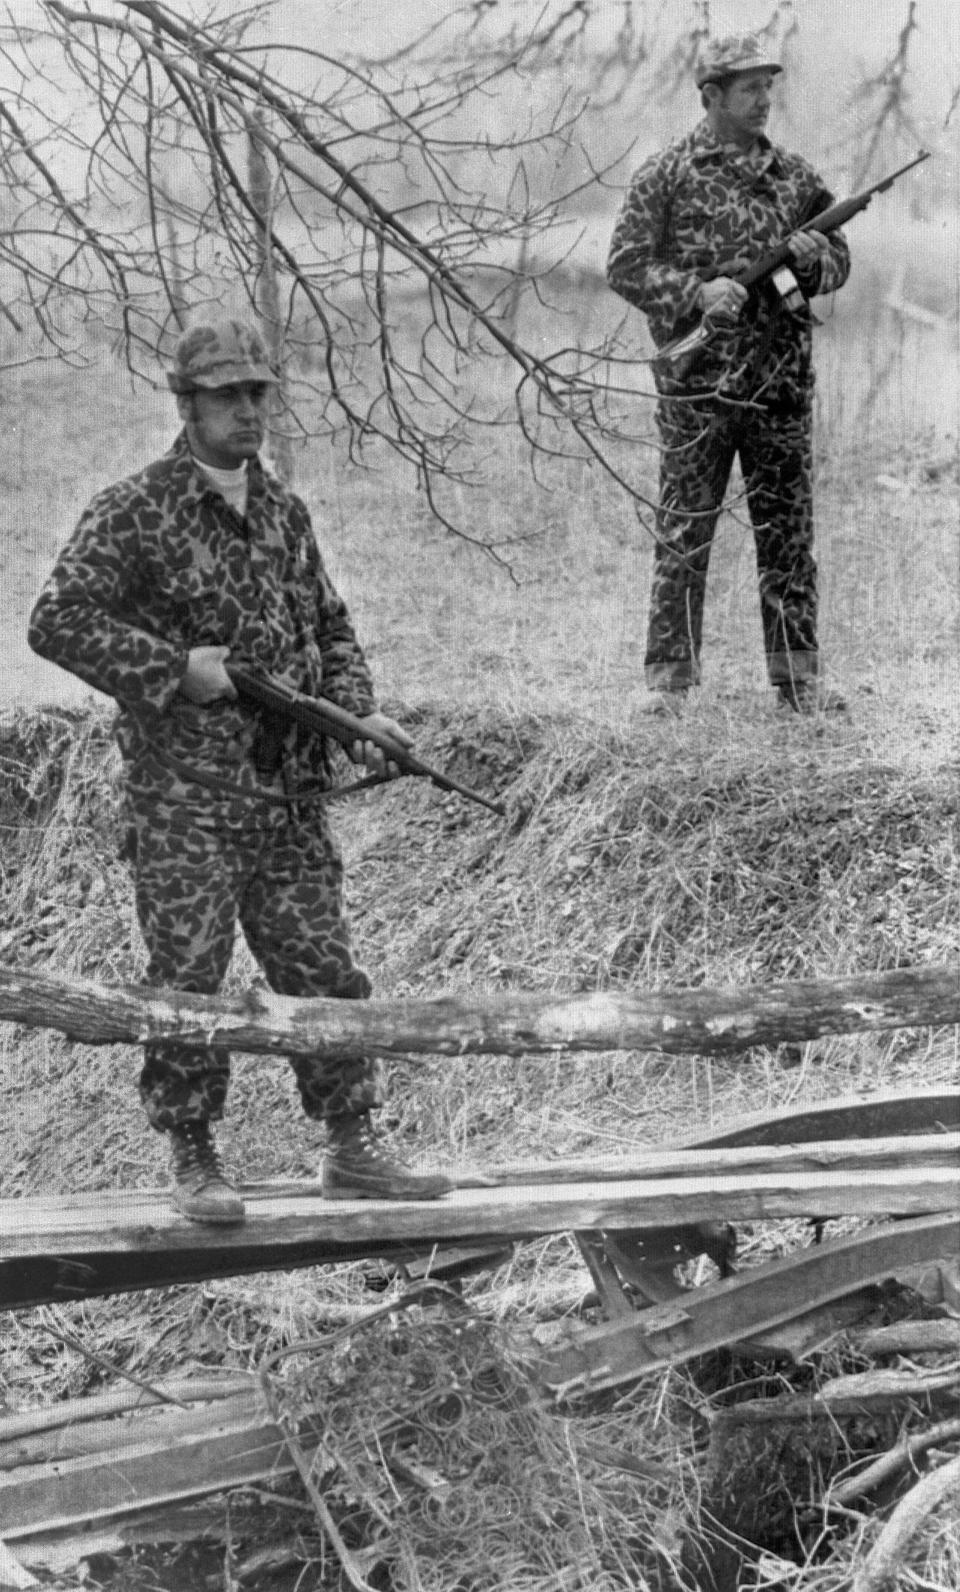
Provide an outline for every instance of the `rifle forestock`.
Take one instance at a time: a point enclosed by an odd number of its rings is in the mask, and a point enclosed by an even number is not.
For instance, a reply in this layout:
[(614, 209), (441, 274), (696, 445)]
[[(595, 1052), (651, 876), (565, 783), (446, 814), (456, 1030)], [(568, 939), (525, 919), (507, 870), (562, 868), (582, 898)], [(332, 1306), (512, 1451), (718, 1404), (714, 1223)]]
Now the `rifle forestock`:
[(277, 715), (297, 723), (314, 735), (327, 735), (349, 749), (359, 742), (369, 742), (376, 746), (405, 774), (426, 778), (439, 788), (462, 796), (488, 808), (499, 816), (504, 816), (503, 806), (424, 762), (402, 747), (388, 735), (371, 727), (363, 720), (326, 698), (308, 696), (271, 678), (234, 664), (226, 664), (226, 670), (240, 696)]
[[(869, 204), (873, 194), (871, 190), (836, 203), (828, 207), (803, 224), (802, 231), (813, 230), (825, 235), (838, 229)], [(748, 287), (763, 280), (792, 258), (789, 242), (785, 240), (772, 250), (765, 254), (744, 272), (738, 279), (743, 285)]]

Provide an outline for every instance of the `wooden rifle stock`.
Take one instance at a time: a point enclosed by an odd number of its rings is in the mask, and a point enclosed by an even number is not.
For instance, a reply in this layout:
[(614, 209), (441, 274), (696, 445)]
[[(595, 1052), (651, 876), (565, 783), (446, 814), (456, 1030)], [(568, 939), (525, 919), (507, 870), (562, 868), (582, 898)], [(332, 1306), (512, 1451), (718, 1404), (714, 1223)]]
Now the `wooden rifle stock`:
[(503, 818), (505, 810), (502, 805), (425, 763), (385, 735), (370, 728), (364, 721), (325, 698), (308, 696), (268, 676), (229, 662), (226, 670), (240, 697), (279, 717), (298, 724), (313, 734), (327, 736), (349, 749), (358, 741), (371, 741), (406, 775), (427, 778), (440, 789), (458, 794), (487, 808)]
[[(855, 215), (867, 207), (876, 193), (888, 190), (899, 177), (930, 157), (928, 151), (920, 151), (914, 159), (865, 190), (830, 206), (803, 222), (801, 229), (817, 231), (826, 235), (842, 226)], [(718, 328), (706, 314), (691, 331), (665, 344), (651, 359), (652, 364), (673, 363), (707, 345)], [(791, 258), (788, 241), (784, 240), (735, 277), (743, 286), (750, 287), (771, 276)]]

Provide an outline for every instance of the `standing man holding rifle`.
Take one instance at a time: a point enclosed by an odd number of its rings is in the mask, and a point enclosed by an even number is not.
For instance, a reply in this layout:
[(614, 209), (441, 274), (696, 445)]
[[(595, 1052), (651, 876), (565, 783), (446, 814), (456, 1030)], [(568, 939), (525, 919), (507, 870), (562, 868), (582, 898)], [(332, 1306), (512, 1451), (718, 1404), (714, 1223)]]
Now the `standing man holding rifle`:
[[(322, 802), (330, 783), (324, 739), (242, 700), (228, 671), (233, 664), (274, 680), (281, 699), (324, 695), (360, 722), (353, 755), (377, 775), (394, 775), (409, 753), (410, 739), (399, 725), (376, 710), (371, 677), (348, 615), (323, 566), (305, 506), (259, 460), (274, 373), (260, 331), (239, 320), (195, 324), (180, 337), (168, 377), (184, 427), (167, 455), (100, 493), (85, 511), (35, 606), (28, 633), (32, 648), (119, 702), (117, 735), (124, 762), (138, 918), (149, 956), (147, 981), (201, 993), (216, 993), (229, 965), (238, 921), (273, 990), (284, 995), (364, 999), (372, 992), (368, 976), (354, 964), (342, 908), (342, 867)], [(211, 1127), (223, 1114), (230, 1058), (222, 1049), (167, 1043), (147, 1044), (139, 1092), (149, 1120), (171, 1143), (175, 1205), (189, 1220), (225, 1224), (243, 1221), (244, 1205), (221, 1165)], [(327, 1125), (322, 1191), (338, 1198), (435, 1199), (453, 1187), (446, 1175), (413, 1171), (384, 1147), (369, 1114), (383, 1102), (375, 1061), (291, 1058), (305, 1114)]]
[[(812, 359), (810, 298), (841, 288), (849, 273), (849, 253), (842, 233), (807, 230), (807, 223), (832, 201), (818, 175), (804, 159), (771, 143), (765, 133), (774, 78), (783, 69), (759, 36), (741, 33), (705, 43), (694, 71), (706, 116), (692, 132), (645, 161), (633, 177), (613, 235), (607, 271), (611, 287), (645, 314), (659, 350), (706, 318), (715, 335), (690, 355), (653, 361), (659, 396), (657, 419), (662, 447), (659, 512), (645, 664), (651, 711), (676, 713), (699, 680), (704, 597), (712, 538), (734, 461), (739, 456), (756, 549), (767, 674), (782, 704), (800, 713), (843, 709), (843, 701), (818, 685), (817, 574), (813, 551), (811, 472)], [(752, 262), (786, 238), (791, 266), (749, 290), (740, 279)]]

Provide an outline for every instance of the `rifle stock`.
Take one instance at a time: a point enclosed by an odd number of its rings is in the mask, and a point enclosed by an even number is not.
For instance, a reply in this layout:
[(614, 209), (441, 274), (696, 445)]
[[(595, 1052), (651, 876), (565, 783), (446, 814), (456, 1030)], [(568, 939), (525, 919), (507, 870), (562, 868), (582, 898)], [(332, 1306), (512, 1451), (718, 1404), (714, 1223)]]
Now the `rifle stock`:
[(440, 789), (458, 794), (487, 808), (502, 818), (506, 812), (502, 805), (427, 764), (383, 734), (372, 729), (359, 718), (326, 698), (308, 696), (268, 676), (229, 662), (226, 670), (240, 697), (290, 722), (295, 722), (313, 734), (327, 736), (349, 749), (358, 741), (371, 741), (406, 775), (427, 778)]
[[(855, 215), (867, 207), (876, 193), (886, 191), (906, 172), (929, 158), (929, 151), (921, 150), (914, 159), (863, 191), (833, 204), (803, 222), (803, 230), (814, 230), (826, 235), (842, 226)], [(671, 364), (707, 345), (717, 331), (717, 326), (706, 314), (692, 330), (665, 344), (649, 361), (653, 364)], [(791, 258), (788, 241), (784, 240), (735, 277), (743, 286), (750, 287), (771, 276)]]

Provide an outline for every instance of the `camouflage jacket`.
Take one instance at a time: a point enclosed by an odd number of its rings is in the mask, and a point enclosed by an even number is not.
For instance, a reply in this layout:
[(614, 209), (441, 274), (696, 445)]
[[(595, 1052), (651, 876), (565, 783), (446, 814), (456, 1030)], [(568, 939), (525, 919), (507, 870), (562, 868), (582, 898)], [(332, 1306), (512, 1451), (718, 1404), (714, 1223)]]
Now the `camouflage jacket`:
[[(305, 504), (254, 459), (248, 467), (249, 497), (244, 519), (240, 518), (197, 466), (182, 432), (166, 456), (98, 494), (84, 512), (33, 609), (29, 630), (30, 647), (118, 701), (117, 735), (131, 789), (193, 803), (220, 820), (241, 822), (249, 816), (251, 798), (314, 787), (327, 781), (325, 748), (293, 727), (283, 735), (272, 773), (259, 774), (253, 759), (260, 723), (256, 710), (224, 699), (200, 707), (179, 692), (190, 647), (226, 644), (233, 660), (257, 666), (307, 694), (321, 693), (360, 717), (375, 710), (371, 679), (348, 615), (323, 566)], [(191, 770), (235, 789), (235, 797), (189, 780)], [(260, 803), (265, 811), (284, 812), (281, 803)]]
[[(609, 286), (645, 314), (657, 347), (694, 327), (701, 316), (696, 300), (702, 282), (747, 267), (834, 200), (808, 162), (761, 138), (757, 152), (746, 156), (719, 142), (706, 120), (688, 134), (645, 161), (634, 174), (614, 230), (607, 266)], [(654, 367), (658, 387), (664, 394), (719, 387), (726, 396), (793, 408), (807, 404), (813, 384), (810, 312), (805, 303), (796, 313), (779, 308), (772, 288), (752, 289), (750, 301), (736, 326), (718, 336), (690, 370)], [(828, 254), (807, 270), (794, 269), (806, 299), (838, 289), (849, 275), (849, 250), (841, 231), (830, 233)]]

